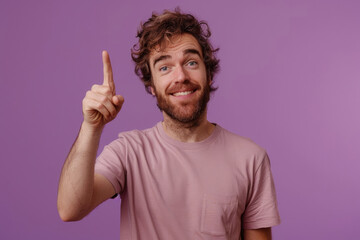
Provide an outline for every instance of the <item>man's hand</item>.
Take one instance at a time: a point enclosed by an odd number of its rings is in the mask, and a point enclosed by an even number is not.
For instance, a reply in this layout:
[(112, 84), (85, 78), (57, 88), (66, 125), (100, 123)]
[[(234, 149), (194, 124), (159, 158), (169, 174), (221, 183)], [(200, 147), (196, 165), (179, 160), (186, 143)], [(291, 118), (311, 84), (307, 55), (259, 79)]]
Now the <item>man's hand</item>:
[(120, 110), (125, 99), (120, 95), (116, 95), (115, 90), (115, 82), (114, 84), (112, 69), (109, 55), (107, 51), (102, 51), (103, 69), (104, 79), (102, 85), (93, 85), (90, 91), (87, 92), (85, 97), (83, 100), (83, 108), (84, 124), (94, 129), (98, 129), (103, 127), (107, 123), (111, 121), (116, 117)]
[(59, 182), (58, 197), (58, 209), (61, 219), (65, 221), (71, 221), (80, 220), (101, 203), (115, 194), (115, 190), (110, 182), (103, 176), (94, 174), (94, 168), (97, 151), (103, 127), (107, 123), (114, 119), (120, 110), (124, 101), (123, 97), (119, 95), (115, 95), (115, 87), (109, 55), (105, 50), (102, 53), (104, 72), (104, 80), (102, 85), (94, 85), (91, 90), (87, 92), (86, 96), (83, 100), (83, 111), (84, 119), (77, 138), (64, 164)]

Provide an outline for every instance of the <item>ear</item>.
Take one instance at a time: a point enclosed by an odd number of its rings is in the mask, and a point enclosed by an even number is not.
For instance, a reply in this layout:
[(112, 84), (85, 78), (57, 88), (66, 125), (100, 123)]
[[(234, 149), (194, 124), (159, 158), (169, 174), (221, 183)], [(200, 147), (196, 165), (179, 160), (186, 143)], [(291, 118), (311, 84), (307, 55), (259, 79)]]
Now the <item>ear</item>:
[(149, 88), (151, 92), (152, 95), (155, 96), (155, 92), (153, 87), (151, 86), (149, 86)]
[(209, 86), (211, 86), (212, 82), (213, 82), (211, 77), (210, 72), (211, 71), (207, 70), (206, 75)]

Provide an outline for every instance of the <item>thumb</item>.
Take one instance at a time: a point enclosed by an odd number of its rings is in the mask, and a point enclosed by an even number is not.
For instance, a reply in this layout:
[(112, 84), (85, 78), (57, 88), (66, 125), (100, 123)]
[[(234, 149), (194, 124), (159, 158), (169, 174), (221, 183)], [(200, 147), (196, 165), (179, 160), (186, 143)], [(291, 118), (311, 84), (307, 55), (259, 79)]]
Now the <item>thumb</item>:
[(118, 111), (120, 110), (124, 102), (124, 100), (123, 96), (119, 95), (116, 95), (112, 97), (112, 101)]

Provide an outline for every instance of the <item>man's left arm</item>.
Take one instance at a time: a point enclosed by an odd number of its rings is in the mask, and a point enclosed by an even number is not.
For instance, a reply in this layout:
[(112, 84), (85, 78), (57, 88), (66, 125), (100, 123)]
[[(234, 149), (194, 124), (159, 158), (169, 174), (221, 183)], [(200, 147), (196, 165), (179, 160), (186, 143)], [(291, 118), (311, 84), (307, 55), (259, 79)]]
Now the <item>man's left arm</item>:
[(272, 240), (271, 227), (280, 224), (280, 217), (278, 211), (275, 188), (270, 165), (270, 161), (266, 152), (263, 152), (257, 156), (262, 160), (260, 165), (256, 168), (251, 186), (251, 190), (248, 196), (247, 206), (242, 216), (242, 235), (244, 240)]
[(270, 240), (272, 239), (271, 228), (269, 227), (270, 228), (252, 229), (245, 229), (243, 230), (244, 236), (244, 240)]

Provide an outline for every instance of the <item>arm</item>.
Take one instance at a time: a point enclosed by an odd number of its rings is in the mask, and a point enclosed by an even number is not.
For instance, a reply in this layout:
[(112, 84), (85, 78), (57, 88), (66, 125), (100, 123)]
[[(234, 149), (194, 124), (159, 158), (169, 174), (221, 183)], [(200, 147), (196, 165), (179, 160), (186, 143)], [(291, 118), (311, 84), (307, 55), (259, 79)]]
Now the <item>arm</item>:
[(243, 235), (245, 240), (264, 239), (271, 240), (271, 227), (280, 224), (280, 219), (278, 211), (275, 188), (270, 166), (270, 161), (265, 151), (259, 156), (262, 160), (259, 164), (261, 165), (256, 168), (251, 186), (251, 190), (247, 202), (247, 206), (243, 215), (242, 218)]
[(67, 221), (73, 221), (80, 220), (102, 202), (114, 195), (115, 191), (110, 182), (103, 176), (94, 174), (95, 161), (101, 135), (105, 124), (113, 120), (120, 110), (124, 100), (122, 96), (115, 94), (115, 87), (113, 79), (111, 65), (108, 53), (104, 51), (103, 54), (104, 76), (104, 81), (102, 85), (93, 85), (91, 91), (88, 91), (83, 101), (83, 110), (84, 120), (81, 126), (78, 136), (73, 145), (66, 159), (60, 176), (57, 205), (59, 214), (62, 220)]
[(244, 230), (244, 240), (270, 240), (272, 239), (271, 228), (263, 228), (261, 229), (252, 229)]

